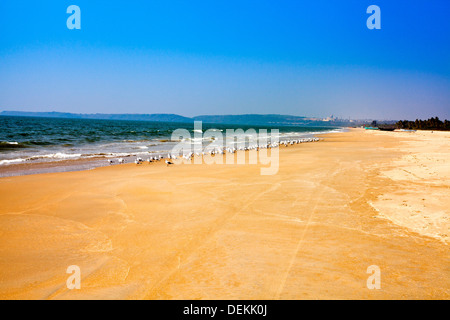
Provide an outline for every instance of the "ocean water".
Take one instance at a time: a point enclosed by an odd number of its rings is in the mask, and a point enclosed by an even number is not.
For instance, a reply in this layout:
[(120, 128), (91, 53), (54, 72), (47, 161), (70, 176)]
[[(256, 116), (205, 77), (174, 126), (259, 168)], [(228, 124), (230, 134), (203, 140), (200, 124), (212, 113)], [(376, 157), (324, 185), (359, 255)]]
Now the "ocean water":
[[(194, 141), (194, 123), (187, 123), (132, 121), (102, 120), (17, 117), (0, 117), (0, 166), (22, 163), (29, 163), (52, 162), (61, 160), (98, 158), (107, 158), (166, 155), (181, 141), (171, 139), (173, 131), (180, 128), (188, 130)], [(270, 135), (270, 129), (278, 129), (280, 133), (279, 139), (310, 137), (315, 134), (342, 130), (334, 127), (304, 127), (296, 126), (288, 127), (227, 125), (221, 124), (208, 124), (202, 123), (202, 131), (213, 129), (221, 132), (225, 135), (227, 129), (241, 129), (246, 130), (252, 128), (259, 132), (260, 129), (267, 129)], [(209, 144), (212, 140), (203, 138), (203, 145)], [(245, 135), (240, 138), (245, 139)]]

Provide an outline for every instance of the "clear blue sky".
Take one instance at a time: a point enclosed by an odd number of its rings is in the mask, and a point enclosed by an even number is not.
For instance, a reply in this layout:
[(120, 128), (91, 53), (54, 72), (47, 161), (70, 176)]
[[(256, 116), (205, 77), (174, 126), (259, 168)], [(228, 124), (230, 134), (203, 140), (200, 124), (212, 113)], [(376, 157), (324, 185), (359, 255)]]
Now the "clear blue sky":
[[(53, 111), (92, 113), (176, 113), (187, 116), (211, 114), (274, 113), (313, 116), (337, 115), (343, 117), (389, 119), (410, 119), (431, 117), (450, 118), (450, 0), (394, 1), (390, 0), (300, 1), (193, 0), (187, 1), (152, 0), (144, 1), (87, 1), (83, 0), (33, 1), (0, 0), (0, 110)], [(66, 28), (67, 7), (73, 4), (81, 7), (81, 30), (70, 30)], [(366, 8), (373, 3), (381, 8), (381, 30), (368, 30)]]

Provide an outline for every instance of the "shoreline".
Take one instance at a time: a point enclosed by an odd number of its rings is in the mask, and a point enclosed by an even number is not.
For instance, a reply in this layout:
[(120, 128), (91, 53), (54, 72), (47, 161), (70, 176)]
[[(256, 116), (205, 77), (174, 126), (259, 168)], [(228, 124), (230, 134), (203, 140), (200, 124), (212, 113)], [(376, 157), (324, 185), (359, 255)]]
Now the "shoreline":
[[(278, 175), (260, 176), (260, 165), (180, 165), (168, 167), (162, 162), (142, 167), (131, 164), (103, 167), (87, 171), (41, 174), (0, 178), (0, 277), (0, 297), (4, 299), (314, 299), (448, 299), (450, 295), (448, 271), (449, 200), (447, 194), (450, 187), (449, 157), (450, 133), (377, 132), (354, 128), (348, 132), (325, 134), (325, 141), (280, 147), (280, 165)], [(83, 273), (82, 290), (69, 290), (65, 287), (68, 265), (79, 265)], [(381, 290), (367, 290), (367, 267), (377, 265), (381, 270)]]
[(223, 141), (224, 146), (235, 141), (240, 144), (244, 139), (255, 144), (259, 138), (262, 143), (267, 137), (271, 138), (275, 134), (279, 140), (309, 138), (317, 134), (338, 131), (343, 131), (342, 127), (324, 126), (283, 126), (276, 128), (269, 123), (268, 127), (244, 125), (211, 124), (200, 122), (191, 123), (131, 121), (111, 121), (101, 122), (88, 120), (74, 121), (68, 119), (36, 118), (2, 117), (4, 129), (1, 133), (0, 144), (0, 177), (30, 174), (84, 170), (107, 165), (109, 159), (129, 158), (133, 162), (136, 157), (145, 157), (165, 156), (181, 143), (191, 142), (204, 148), (216, 141)]
[[(133, 163), (137, 157), (144, 157), (145, 161), (148, 157), (152, 157), (160, 155), (165, 155), (163, 160), (168, 158), (166, 156), (170, 151), (168, 152), (157, 152), (134, 155), (111, 156), (93, 157), (74, 159), (59, 160), (55, 161), (35, 162), (26, 162), (4, 165), (0, 165), (0, 178), (18, 176), (49, 173), (64, 172), (71, 172), (91, 170), (97, 168), (111, 166), (107, 161), (112, 159), (115, 163), (112, 165), (120, 165), (117, 162), (119, 158), (123, 158), (126, 163)], [(316, 137), (325, 135), (336, 132), (327, 132), (323, 133), (314, 133), (299, 139), (308, 139), (309, 136)], [(344, 131), (337, 132), (338, 133), (344, 132), (349, 128), (340, 128)]]

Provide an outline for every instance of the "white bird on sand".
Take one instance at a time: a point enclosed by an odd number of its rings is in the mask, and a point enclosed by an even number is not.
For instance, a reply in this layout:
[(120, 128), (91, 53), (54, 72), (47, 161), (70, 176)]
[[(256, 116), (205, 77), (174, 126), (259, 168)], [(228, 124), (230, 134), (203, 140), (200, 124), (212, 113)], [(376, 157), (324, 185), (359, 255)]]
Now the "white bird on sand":
[(123, 158), (119, 158), (121, 159), (118, 159), (119, 164), (123, 164), (125, 162)]
[(168, 166), (173, 164), (173, 163), (167, 160), (165, 160), (165, 162), (167, 165)]
[(108, 159), (108, 163), (111, 165), (114, 164), (114, 161), (110, 159)]

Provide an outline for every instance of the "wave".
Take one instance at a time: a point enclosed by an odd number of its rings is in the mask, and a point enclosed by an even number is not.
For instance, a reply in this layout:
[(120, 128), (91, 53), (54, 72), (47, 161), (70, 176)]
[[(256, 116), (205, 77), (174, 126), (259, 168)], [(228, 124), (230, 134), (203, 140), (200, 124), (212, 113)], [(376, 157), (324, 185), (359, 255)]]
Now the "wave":
[(23, 148), (27, 148), (27, 145), (23, 144), (24, 143), (14, 142), (0, 141), (0, 150), (7, 150)]
[(82, 154), (74, 154), (56, 153), (52, 153), (54, 154), (49, 154), (37, 155), (25, 158), (10, 159), (0, 160), (0, 165), (4, 165), (15, 164), (31, 161), (41, 160), (43, 159), (54, 160), (58, 161), (59, 160), (78, 159), (82, 157)]
[(26, 161), (26, 159), (14, 159), (10, 160), (2, 160), (0, 161), (0, 165), (7, 165), (21, 163)]
[(170, 152), (170, 150), (160, 150), (156, 151), (134, 152), (119, 152), (103, 153), (81, 154), (70, 154), (60, 153), (37, 155), (25, 158), (10, 159), (0, 160), (0, 165), (6, 165), (17, 164), (27, 162), (39, 162), (39, 160), (55, 161), (72, 160), (84, 159), (97, 158), (111, 158), (126, 157), (135, 156), (156, 155), (165, 154)]
[(59, 153), (40, 155), (38, 155), (27, 158), (26, 160), (47, 159), (70, 159), (79, 158), (83, 155), (81, 154), (69, 154), (63, 153), (57, 152)]
[(171, 142), (181, 142), (182, 140), (165, 139), (162, 139), (160, 140), (157, 141), (164, 143)]
[(29, 141), (23, 142), (24, 145), (29, 146), (48, 146), (56, 144), (48, 141), (37, 141), (31, 140), (33, 141)]
[[(51, 142), (45, 141), (37, 141), (31, 140), (29, 141), (18, 142), (14, 141), (12, 142), (4, 141), (0, 141), (0, 150), (3, 149), (10, 149), (29, 148), (35, 146), (48, 146), (56, 144)], [(64, 141), (67, 142), (69, 141)]]

